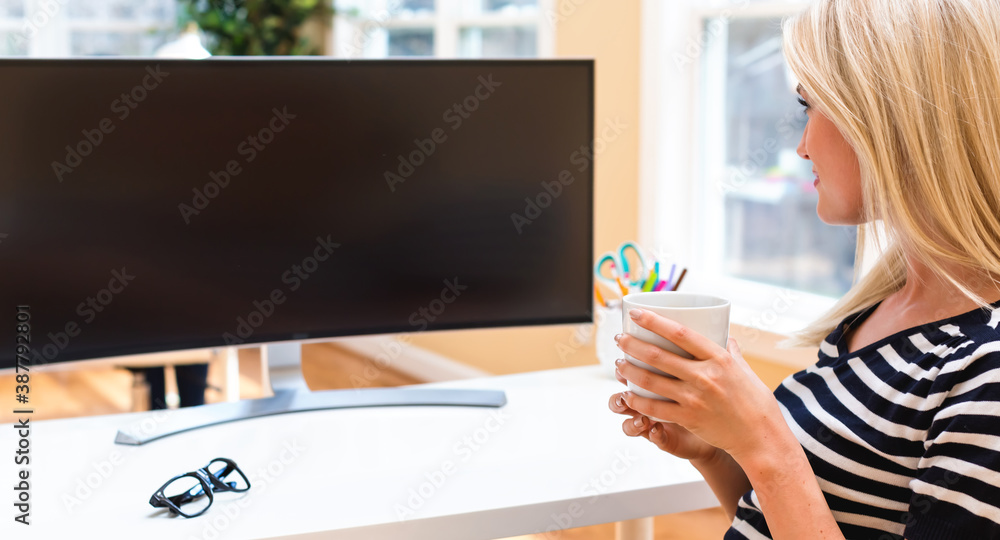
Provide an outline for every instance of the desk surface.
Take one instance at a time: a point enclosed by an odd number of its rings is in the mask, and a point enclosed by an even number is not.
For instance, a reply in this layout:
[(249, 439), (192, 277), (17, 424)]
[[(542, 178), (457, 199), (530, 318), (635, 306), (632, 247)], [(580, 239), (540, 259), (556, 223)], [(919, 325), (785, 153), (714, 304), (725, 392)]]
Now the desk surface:
[[(17, 431), (8, 424), (0, 426), (0, 476), (5, 490), (0, 538), (72, 538), (86, 532), (141, 539), (292, 538), (301, 539), (491, 539), (718, 506), (710, 489), (692, 465), (661, 451), (644, 439), (625, 437), (620, 428), (622, 417), (607, 410), (608, 396), (624, 388), (597, 366), (583, 367), (433, 384), (427, 386), (498, 389), (506, 391), (509, 404), (499, 409), (443, 407), (398, 407), (307, 412), (246, 420), (176, 435), (138, 447), (113, 445), (116, 429), (159, 430), (185, 410), (141, 413), (32, 423), (30, 437), (31, 527), (12, 521), (17, 469), (11, 458), (18, 445)], [(222, 492), (204, 515), (193, 519), (173, 518), (147, 504), (151, 493), (170, 477), (202, 467), (215, 457), (230, 457), (246, 471), (254, 487), (243, 495)]]

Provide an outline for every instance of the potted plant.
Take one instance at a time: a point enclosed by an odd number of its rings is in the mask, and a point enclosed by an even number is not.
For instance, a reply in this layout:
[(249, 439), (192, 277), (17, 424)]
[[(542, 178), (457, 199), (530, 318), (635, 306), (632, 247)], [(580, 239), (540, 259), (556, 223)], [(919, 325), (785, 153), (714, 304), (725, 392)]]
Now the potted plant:
[(181, 0), (181, 4), (186, 7), (187, 15), (209, 38), (208, 49), (214, 55), (321, 55), (321, 49), (304, 34), (303, 29), (308, 21), (317, 21), (327, 25), (334, 12), (332, 0)]

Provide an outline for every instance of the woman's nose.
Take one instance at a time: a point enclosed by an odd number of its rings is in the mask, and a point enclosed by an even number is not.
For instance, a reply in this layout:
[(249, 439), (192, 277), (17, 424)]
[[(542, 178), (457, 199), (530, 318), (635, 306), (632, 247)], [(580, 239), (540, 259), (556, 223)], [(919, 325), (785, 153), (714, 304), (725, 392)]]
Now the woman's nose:
[(797, 149), (797, 154), (802, 158), (806, 160), (810, 160), (810, 158), (806, 148), (806, 136), (808, 132), (808, 123), (804, 130)]

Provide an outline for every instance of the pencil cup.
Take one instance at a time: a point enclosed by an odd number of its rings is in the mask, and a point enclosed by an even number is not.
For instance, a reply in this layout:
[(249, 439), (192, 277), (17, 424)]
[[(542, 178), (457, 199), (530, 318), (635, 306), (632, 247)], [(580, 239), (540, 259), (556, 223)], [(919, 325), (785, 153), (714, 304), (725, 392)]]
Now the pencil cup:
[(621, 357), (622, 353), (615, 342), (613, 337), (622, 332), (622, 312), (621, 303), (616, 301), (610, 306), (598, 306), (595, 312), (595, 346), (598, 359), (606, 375), (615, 380), (615, 360)]
[[(730, 315), (730, 304), (728, 300), (708, 295), (667, 291), (628, 294), (624, 297), (622, 318), (624, 333), (691, 360), (693, 356), (670, 341), (651, 331), (641, 327), (629, 317), (629, 310), (636, 308), (652, 312), (676, 322), (704, 336), (721, 347), (726, 348), (728, 339)], [(673, 401), (637, 386), (629, 381), (628, 386), (630, 391), (640, 396), (667, 401)], [(634, 365), (658, 374), (670, 377), (672, 376), (626, 354), (624, 358)], [(651, 417), (653, 421), (664, 422), (664, 420)]]

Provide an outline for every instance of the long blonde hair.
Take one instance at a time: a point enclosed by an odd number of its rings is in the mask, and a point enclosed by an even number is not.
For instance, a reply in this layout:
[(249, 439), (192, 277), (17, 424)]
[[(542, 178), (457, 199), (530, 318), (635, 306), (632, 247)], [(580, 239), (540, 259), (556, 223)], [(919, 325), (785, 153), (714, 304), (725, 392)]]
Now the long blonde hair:
[[(800, 14), (783, 21), (784, 56), (815, 107), (831, 120), (856, 152), (861, 166), (864, 224), (859, 226), (854, 285), (828, 312), (783, 343), (782, 347), (817, 346), (843, 318), (879, 302), (906, 284), (906, 254), (916, 258), (983, 308), (990, 304), (974, 291), (1000, 274), (1000, 34), (1000, 7), (995, 0), (820, 0)], [(870, 236), (881, 254), (868, 273), (860, 277), (862, 250)], [(963, 282), (945, 265), (959, 265), (983, 276), (975, 283)], [(883, 224), (887, 239), (884, 244), (874, 232), (877, 219)]]

